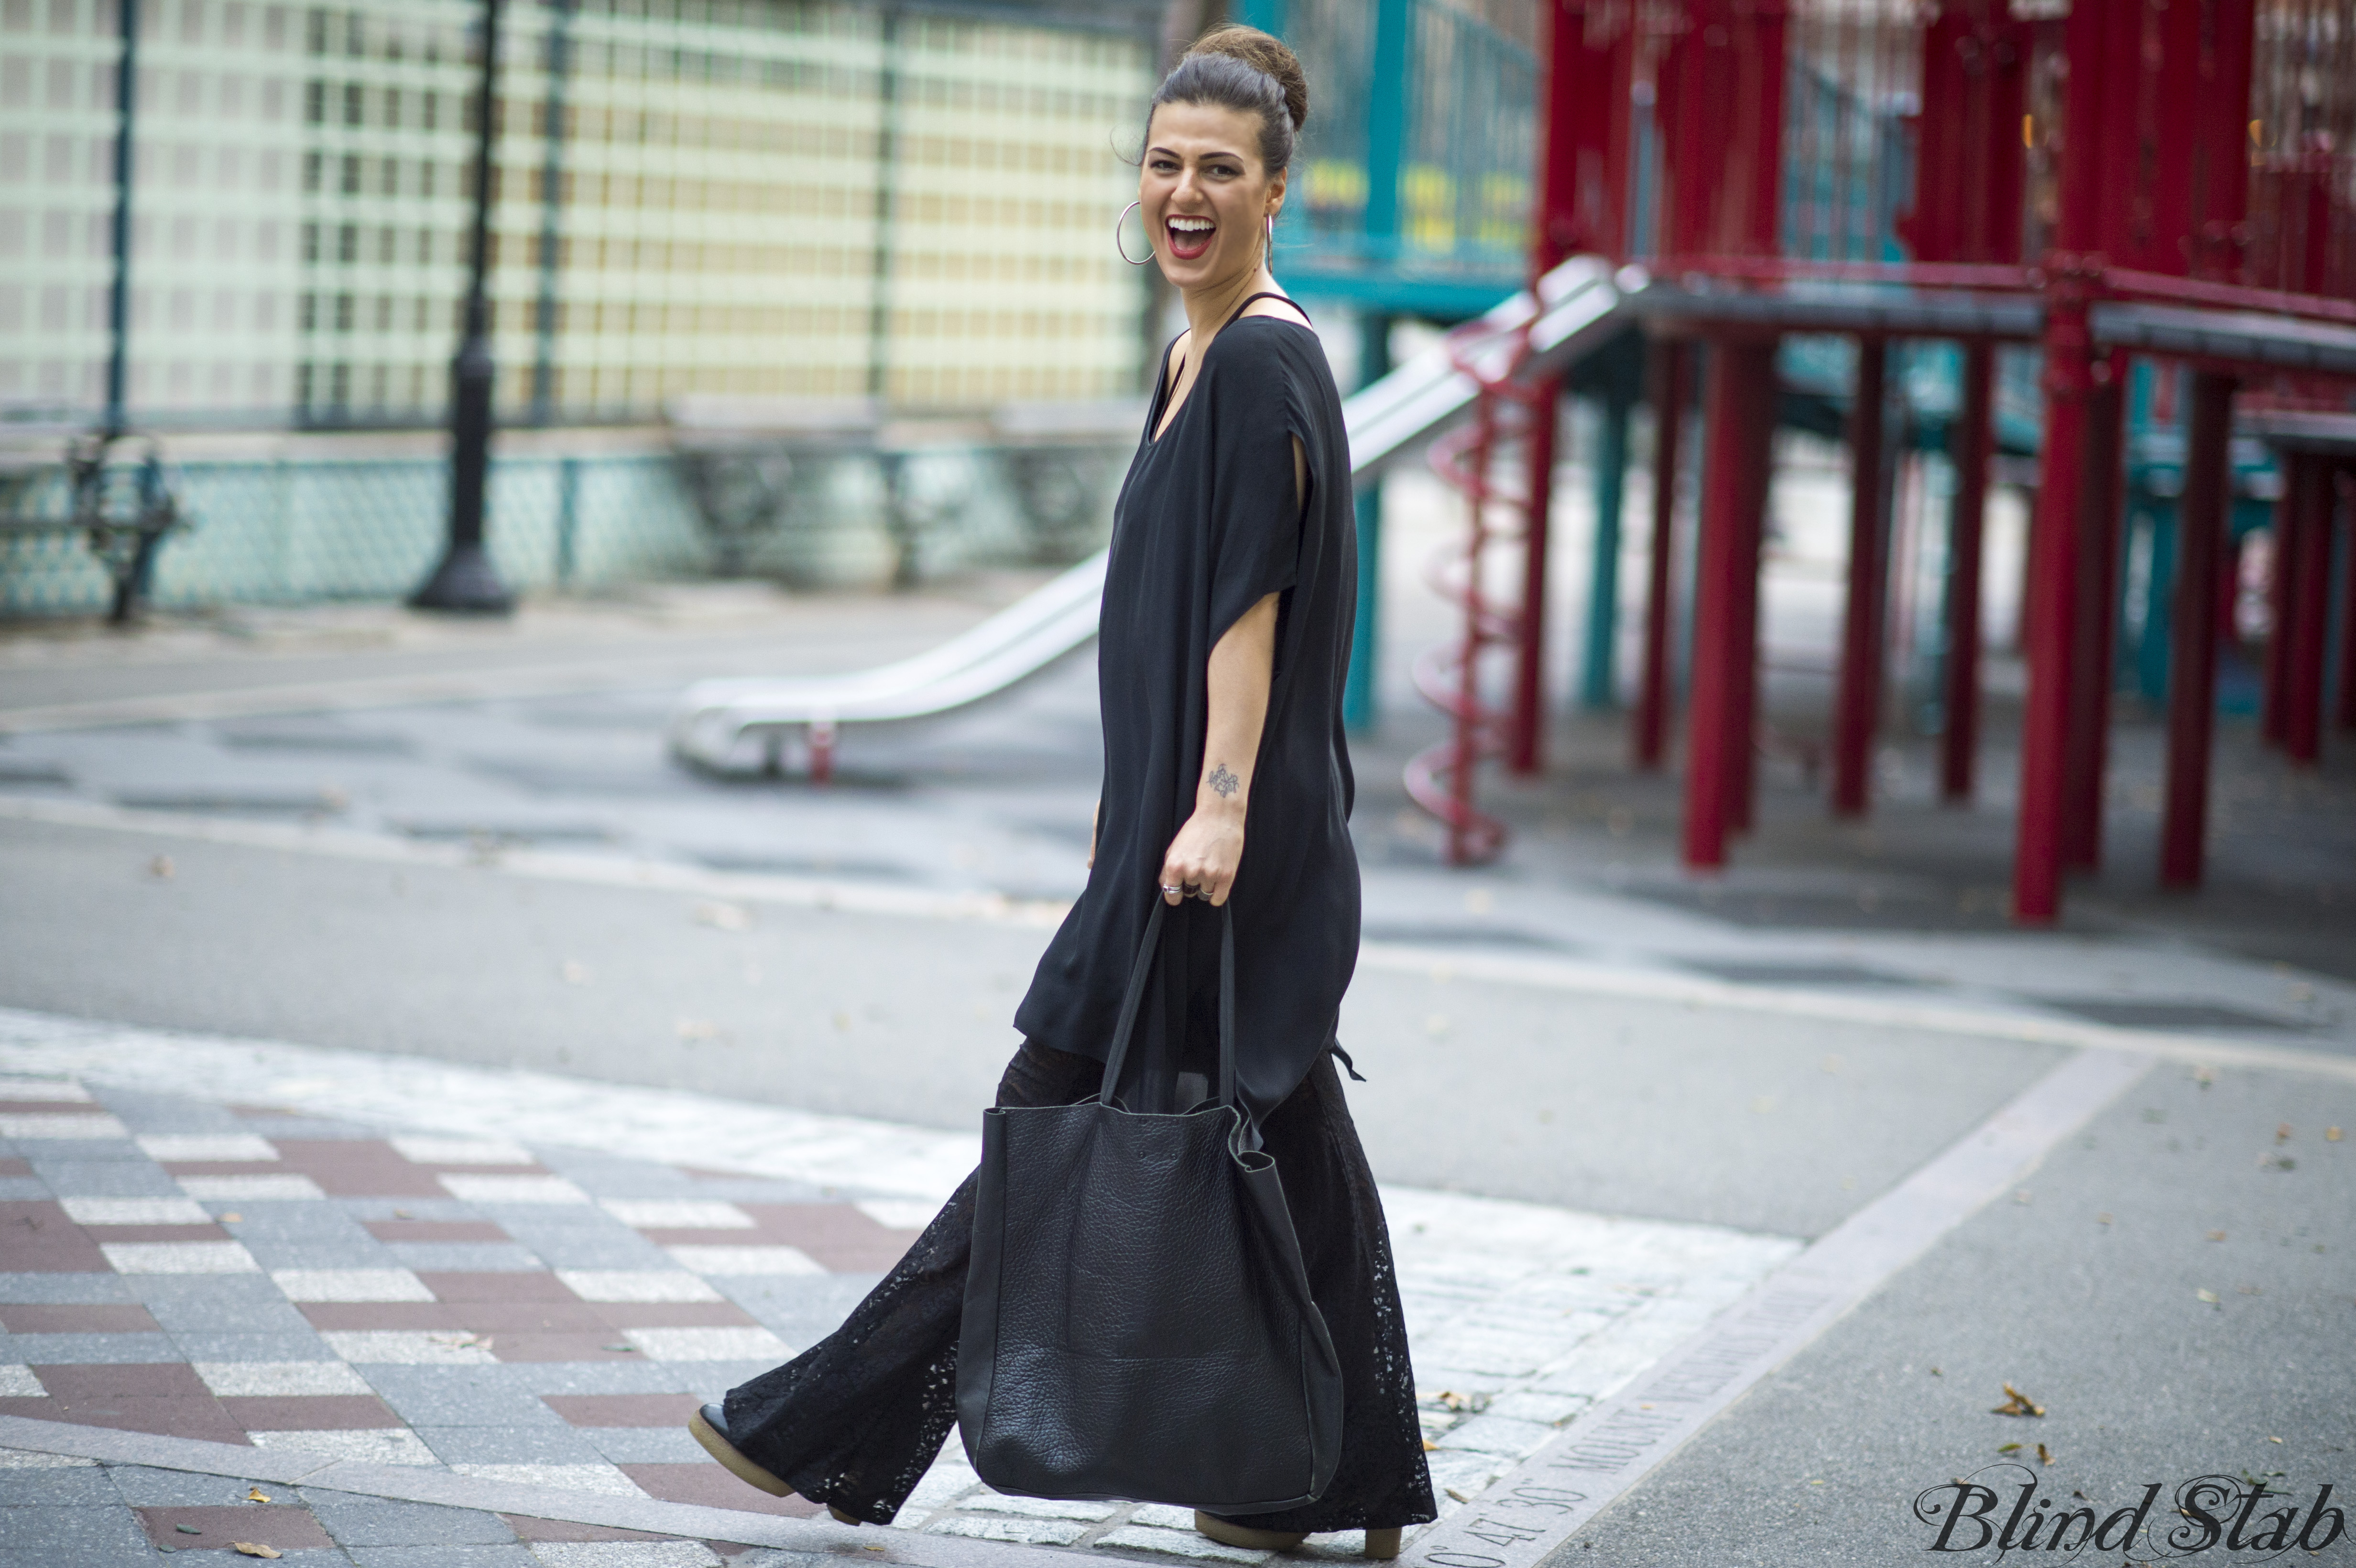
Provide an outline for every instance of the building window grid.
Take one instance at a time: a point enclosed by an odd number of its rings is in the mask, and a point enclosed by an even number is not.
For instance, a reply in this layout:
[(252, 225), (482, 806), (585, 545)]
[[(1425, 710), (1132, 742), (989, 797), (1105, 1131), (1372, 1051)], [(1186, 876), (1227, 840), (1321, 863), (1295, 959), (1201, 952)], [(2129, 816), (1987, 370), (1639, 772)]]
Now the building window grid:
[[(679, 389), (858, 396), (870, 372), (881, 38), (872, 12), (840, 5), (762, 16), (777, 26), (669, 25), (587, 7), (575, 16), (554, 355), (563, 418), (645, 418)], [(208, 367), (171, 379), (211, 412), (237, 387), (249, 412), (292, 397), (310, 420), (438, 417), (462, 268), (468, 5), (454, 0), (372, 1), (260, 48), (256, 23), (235, 43), (218, 37), (223, 8), (163, 0), (164, 25), (142, 40), (147, 75), (174, 84), (143, 101), (143, 143), (200, 148), (206, 168), (241, 178), (245, 219), (234, 250), (159, 245), (166, 218), (220, 211), (215, 178), (178, 187), (143, 170), (134, 286), (150, 302), (186, 287), (230, 292), (249, 306), (166, 327), (144, 309), (134, 364)], [(989, 24), (925, 24), (902, 30), (900, 138), (893, 235), (888, 388), (900, 401), (979, 403), (1018, 393), (1082, 397), (1128, 389), (1136, 376), (1137, 282), (1099, 257), (1130, 174), (1111, 155), (1107, 130), (1135, 118), (1149, 85), (1141, 46)], [(505, 394), (528, 379), (537, 307), (548, 6), (519, 8), (504, 48), (493, 295)], [(102, 312), (70, 312), (46, 337), (33, 309), (0, 353), (18, 362), (15, 398), (41, 358), (77, 360), (82, 401), (104, 351)], [(961, 198), (979, 165), (1018, 225), (960, 228), (923, 216), (926, 197)], [(87, 82), (111, 69), (113, 42), (91, 16), (82, 34), (48, 40), (44, 59), (71, 59)], [(81, 231), (101, 244), (112, 193), (91, 156), (91, 175), (72, 187)], [(112, 112), (83, 93), (73, 128), (95, 148), (112, 132)], [(53, 270), (87, 291), (89, 257), (67, 257)], [(955, 161), (934, 144), (979, 135), (976, 155)], [(996, 88), (1012, 60), (1029, 84), (1018, 96)]]

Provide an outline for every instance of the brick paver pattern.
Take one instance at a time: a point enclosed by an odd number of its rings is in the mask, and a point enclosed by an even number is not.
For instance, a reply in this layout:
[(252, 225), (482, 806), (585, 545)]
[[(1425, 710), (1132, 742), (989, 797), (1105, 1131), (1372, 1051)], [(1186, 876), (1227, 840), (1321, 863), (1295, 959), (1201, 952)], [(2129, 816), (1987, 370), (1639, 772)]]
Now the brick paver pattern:
[[(449, 1471), (466, 1477), (805, 1517), (813, 1504), (764, 1497), (710, 1463), (681, 1425), (694, 1406), (821, 1338), (914, 1239), (926, 1204), (568, 1149), (373, 1128), (265, 1106), (226, 1105), (64, 1079), (17, 1077), (0, 1089), (0, 1413)], [(1452, 1195), (1396, 1192), (1389, 1199), (1436, 1484), (1459, 1504), (1789, 1255), (1793, 1243), (1695, 1227), (1631, 1225)], [(662, 1564), (715, 1562), (712, 1546), (567, 1524), (266, 1488), (16, 1451), (0, 1453), (7, 1525), (0, 1565), (34, 1548), (48, 1561), (97, 1565), (248, 1541), (297, 1562)], [(952, 1439), (895, 1528), (1102, 1552), (1258, 1561), (1194, 1536), (1183, 1509), (1005, 1498), (979, 1484)], [(1355, 1552), (1355, 1536), (1335, 1536), (1323, 1552)]]

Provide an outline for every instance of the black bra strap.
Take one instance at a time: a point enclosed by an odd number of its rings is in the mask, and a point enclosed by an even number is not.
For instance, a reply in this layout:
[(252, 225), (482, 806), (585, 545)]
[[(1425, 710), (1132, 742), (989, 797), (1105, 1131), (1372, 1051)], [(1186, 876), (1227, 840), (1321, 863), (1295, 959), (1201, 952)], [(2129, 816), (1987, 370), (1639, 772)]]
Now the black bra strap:
[(1308, 313), (1292, 297), (1279, 291), (1261, 291), (1249, 295), (1240, 302), (1222, 325), (1221, 330), (1241, 317), (1245, 310), (1252, 304), (1263, 299), (1272, 299), (1280, 301), (1299, 311), (1304, 321), (1308, 320)]

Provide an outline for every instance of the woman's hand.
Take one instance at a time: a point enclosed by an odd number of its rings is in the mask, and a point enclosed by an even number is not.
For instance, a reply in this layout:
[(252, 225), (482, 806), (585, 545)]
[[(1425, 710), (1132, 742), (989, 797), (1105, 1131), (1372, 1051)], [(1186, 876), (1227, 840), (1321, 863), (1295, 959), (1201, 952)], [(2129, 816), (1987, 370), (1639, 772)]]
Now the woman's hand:
[(1200, 805), (1170, 844), (1159, 880), (1165, 901), (1174, 906), (1185, 896), (1203, 897), (1214, 906), (1222, 905), (1228, 897), (1243, 851), (1245, 815), (1240, 804), (1230, 806), (1225, 799), (1214, 806)]

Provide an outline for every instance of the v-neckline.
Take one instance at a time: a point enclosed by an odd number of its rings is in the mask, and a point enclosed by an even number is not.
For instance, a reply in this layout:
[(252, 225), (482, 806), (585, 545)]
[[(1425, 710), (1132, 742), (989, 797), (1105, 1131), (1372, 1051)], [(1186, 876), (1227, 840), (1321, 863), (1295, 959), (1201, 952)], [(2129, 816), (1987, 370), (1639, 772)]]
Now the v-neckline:
[[(1166, 401), (1186, 372), (1182, 359), (1175, 378), (1163, 371), (1149, 420), (1145, 443), (1150, 449), (1157, 448), (1175, 426), (1186, 405), (1191, 402), (1194, 388), (1190, 388), (1176, 408), (1168, 408)], [(1314, 332), (1305, 322), (1288, 322), (1286, 317), (1272, 315), (1261, 318), (1248, 317), (1245, 313), (1250, 305), (1264, 298), (1280, 300), (1299, 311), (1304, 318), (1308, 315), (1291, 296), (1274, 291), (1261, 291), (1244, 299), (1215, 333), (1212, 341), (1246, 319), (1271, 319)], [(1165, 349), (1165, 367), (1172, 349)]]

